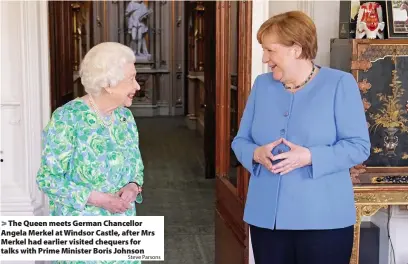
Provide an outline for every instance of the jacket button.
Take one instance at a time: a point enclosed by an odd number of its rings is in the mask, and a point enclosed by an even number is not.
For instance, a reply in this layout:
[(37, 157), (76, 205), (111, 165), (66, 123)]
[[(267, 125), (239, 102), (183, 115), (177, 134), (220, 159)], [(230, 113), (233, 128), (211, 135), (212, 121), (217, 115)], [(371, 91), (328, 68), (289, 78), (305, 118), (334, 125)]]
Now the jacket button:
[(284, 114), (285, 117), (289, 116), (289, 112), (287, 110)]

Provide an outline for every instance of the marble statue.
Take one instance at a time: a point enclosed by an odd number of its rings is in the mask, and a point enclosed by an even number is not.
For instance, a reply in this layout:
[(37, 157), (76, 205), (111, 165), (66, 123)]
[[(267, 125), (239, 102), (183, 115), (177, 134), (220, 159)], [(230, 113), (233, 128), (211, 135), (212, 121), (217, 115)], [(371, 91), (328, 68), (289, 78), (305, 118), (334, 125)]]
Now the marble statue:
[(127, 6), (125, 16), (128, 17), (128, 32), (131, 36), (130, 46), (135, 53), (136, 56), (139, 61), (150, 60), (151, 56), (148, 51), (146, 43), (145, 35), (148, 31), (148, 28), (146, 20), (148, 16), (152, 13), (152, 10), (147, 8), (143, 1), (138, 1), (132, 0)]

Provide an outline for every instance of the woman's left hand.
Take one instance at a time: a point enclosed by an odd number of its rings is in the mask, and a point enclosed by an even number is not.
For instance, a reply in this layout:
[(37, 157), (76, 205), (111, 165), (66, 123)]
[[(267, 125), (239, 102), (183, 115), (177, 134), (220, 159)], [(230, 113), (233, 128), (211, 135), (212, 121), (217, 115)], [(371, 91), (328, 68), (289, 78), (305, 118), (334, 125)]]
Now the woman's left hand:
[(141, 191), (141, 187), (140, 187), (133, 183), (130, 183), (128, 184), (119, 190), (118, 195), (119, 196), (125, 201), (130, 203), (135, 201), (137, 196)]
[(282, 143), (288, 146), (290, 149), (289, 151), (277, 155), (272, 158), (273, 161), (281, 160), (280, 162), (272, 166), (272, 172), (278, 174), (283, 175), (288, 173), (295, 169), (303, 167), (311, 164), (311, 154), (308, 148), (303, 147), (295, 144), (284, 139), (283, 139)]

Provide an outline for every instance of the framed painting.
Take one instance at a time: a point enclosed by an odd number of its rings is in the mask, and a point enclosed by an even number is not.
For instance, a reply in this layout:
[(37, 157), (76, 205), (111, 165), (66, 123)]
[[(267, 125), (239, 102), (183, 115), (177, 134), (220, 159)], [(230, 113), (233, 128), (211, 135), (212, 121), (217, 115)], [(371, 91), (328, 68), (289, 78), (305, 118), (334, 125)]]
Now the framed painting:
[(388, 33), (388, 38), (408, 38), (408, 0), (392, 0), (386, 2), (387, 25)]
[(379, 173), (404, 175), (408, 175), (408, 39), (382, 40), (376, 40), (360, 39), (353, 41), (351, 69), (353, 74), (357, 81), (362, 97), (366, 114), (371, 143), (371, 155), (364, 164), (367, 168), (367, 173)]

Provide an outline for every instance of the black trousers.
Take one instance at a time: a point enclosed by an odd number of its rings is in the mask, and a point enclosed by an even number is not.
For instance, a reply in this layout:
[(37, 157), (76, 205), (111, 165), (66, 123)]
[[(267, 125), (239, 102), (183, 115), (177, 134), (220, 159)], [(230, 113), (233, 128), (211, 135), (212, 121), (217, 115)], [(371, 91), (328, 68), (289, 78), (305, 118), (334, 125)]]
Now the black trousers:
[(354, 226), (339, 229), (325, 230), (274, 230), (261, 228), (251, 225), (250, 228), (253, 252), (255, 260), (255, 264), (349, 264), (352, 253)]

